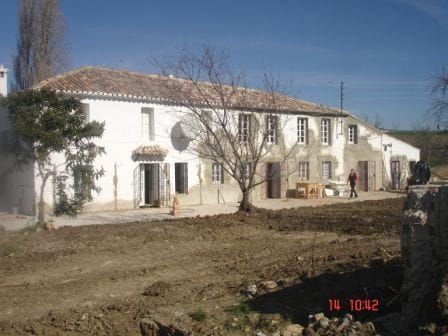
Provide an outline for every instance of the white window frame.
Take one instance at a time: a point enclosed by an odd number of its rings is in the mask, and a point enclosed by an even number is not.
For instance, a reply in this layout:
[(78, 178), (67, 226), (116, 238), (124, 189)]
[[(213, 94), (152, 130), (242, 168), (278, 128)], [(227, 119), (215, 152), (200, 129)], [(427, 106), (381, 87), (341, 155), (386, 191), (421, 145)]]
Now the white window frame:
[(144, 140), (153, 141), (155, 140), (155, 136), (154, 131), (155, 131), (154, 122), (154, 109), (152, 108), (147, 108), (143, 107), (142, 109), (141, 107), (142, 125), (141, 123), (142, 131), (142, 137)]
[(356, 133), (357, 125), (348, 125), (348, 143), (351, 144), (355, 144), (356, 142)]
[(322, 179), (325, 180), (331, 179), (332, 174), (331, 173), (331, 165), (332, 167), (331, 161), (323, 161), (321, 165), (321, 167)]
[(300, 161), (298, 164), (298, 178), (300, 181), (304, 181), (309, 180), (309, 161)]
[(222, 184), (224, 183), (223, 178), (223, 168), (221, 164), (217, 163), (213, 163), (212, 166), (212, 183), (215, 184)]
[(330, 143), (330, 119), (326, 118), (322, 118), (321, 121), (321, 143), (324, 145), (329, 145)]
[(277, 128), (278, 116), (273, 115), (269, 115), (267, 116), (266, 117), (266, 127), (267, 135), (266, 142), (269, 144), (276, 144), (277, 142)]
[(251, 123), (251, 115), (249, 114), (242, 113), (239, 115), (238, 126), (238, 136), (239, 142), (243, 143), (247, 143), (249, 140), (250, 131)]
[(306, 144), (307, 142), (307, 118), (303, 118), (299, 117), (297, 119), (297, 142), (300, 144)]

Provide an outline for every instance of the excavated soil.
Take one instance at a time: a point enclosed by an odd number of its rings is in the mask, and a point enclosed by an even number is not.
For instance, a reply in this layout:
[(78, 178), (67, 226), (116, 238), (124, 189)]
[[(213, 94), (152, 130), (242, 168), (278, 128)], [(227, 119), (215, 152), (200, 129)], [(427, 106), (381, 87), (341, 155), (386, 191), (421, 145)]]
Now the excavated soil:
[[(400, 309), (397, 295), (402, 277), (399, 256), (399, 235), (404, 199), (380, 200), (272, 211), (258, 209), (249, 215), (238, 214), (191, 218), (132, 224), (68, 227), (53, 231), (42, 230), (0, 234), (0, 335), (145, 335), (142, 324), (150, 319), (170, 328), (165, 334), (180, 335), (191, 332), (197, 335), (215, 334), (252, 335), (261, 330), (266, 333), (273, 332), (286, 323), (308, 324), (308, 315), (324, 312), (327, 317), (342, 316), (348, 312), (361, 321), (373, 320)], [(379, 300), (379, 311), (351, 311), (349, 300), (366, 299)], [(338, 299), (342, 309), (330, 311), (328, 301)], [(252, 295), (245, 293), (249, 285), (255, 285), (258, 291)], [(269, 289), (260, 285), (264, 281), (274, 281)]]

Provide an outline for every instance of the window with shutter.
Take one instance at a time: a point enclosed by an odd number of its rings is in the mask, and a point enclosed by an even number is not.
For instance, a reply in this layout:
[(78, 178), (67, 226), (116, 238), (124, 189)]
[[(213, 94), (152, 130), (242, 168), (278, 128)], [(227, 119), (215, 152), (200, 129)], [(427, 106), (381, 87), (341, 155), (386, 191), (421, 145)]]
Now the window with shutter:
[(212, 168), (212, 183), (215, 184), (223, 184), (224, 182), (224, 172), (221, 164), (215, 163), (213, 163)]
[(324, 118), (325, 119), (321, 119), (321, 143), (325, 145), (330, 145), (330, 140), (331, 136), (330, 131), (330, 119)]
[(278, 118), (279, 117), (270, 115), (266, 117), (266, 123), (267, 139), (266, 139), (268, 144), (276, 144), (277, 142), (277, 122)]
[(179, 194), (188, 194), (188, 163), (175, 163), (175, 192)]
[(348, 128), (348, 143), (351, 144), (357, 144), (357, 125), (349, 125)]
[(297, 142), (300, 144), (308, 144), (308, 119), (306, 118), (298, 118), (297, 121)]

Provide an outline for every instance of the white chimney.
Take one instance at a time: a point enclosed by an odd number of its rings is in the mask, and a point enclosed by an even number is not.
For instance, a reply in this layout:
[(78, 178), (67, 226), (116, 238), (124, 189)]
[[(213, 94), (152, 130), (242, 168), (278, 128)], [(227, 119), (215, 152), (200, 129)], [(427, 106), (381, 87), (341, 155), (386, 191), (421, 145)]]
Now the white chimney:
[(8, 69), (4, 67), (4, 66), (0, 64), (0, 95), (4, 96), (6, 97), (8, 93), (7, 80), (7, 75)]

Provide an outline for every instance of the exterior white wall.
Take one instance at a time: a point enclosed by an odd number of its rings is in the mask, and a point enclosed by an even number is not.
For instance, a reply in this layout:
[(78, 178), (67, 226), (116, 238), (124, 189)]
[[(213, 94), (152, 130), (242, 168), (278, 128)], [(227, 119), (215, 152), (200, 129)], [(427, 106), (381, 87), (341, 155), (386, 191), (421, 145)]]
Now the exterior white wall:
[(9, 212), (16, 212), (28, 215), (33, 215), (35, 210), (34, 205), (34, 176), (35, 172), (32, 164), (23, 165), (19, 167), (15, 165), (15, 156), (8, 151), (8, 146), (13, 140), (13, 134), (8, 116), (8, 111), (0, 107), (0, 209)]
[[(97, 141), (98, 145), (105, 147), (106, 154), (97, 158), (95, 164), (97, 168), (103, 167), (106, 173), (98, 182), (102, 189), (99, 195), (94, 195), (94, 202), (86, 207), (86, 211), (114, 210), (116, 203), (118, 209), (133, 209), (134, 189), (134, 170), (139, 164), (151, 162), (135, 161), (131, 158), (132, 151), (141, 145), (159, 145), (169, 151), (162, 163), (170, 163), (170, 190), (171, 198), (175, 193), (175, 162), (187, 162), (189, 191), (188, 195), (178, 195), (182, 205), (218, 202), (218, 189), (226, 202), (236, 202), (240, 197), (238, 186), (229, 176), (225, 176), (225, 183), (218, 185), (211, 184), (211, 165), (186, 152), (179, 152), (172, 146), (170, 131), (179, 118), (179, 108), (153, 103), (123, 101), (92, 98), (86, 98), (81, 101), (89, 106), (90, 120), (105, 121), (105, 131), (102, 138)], [(286, 187), (282, 187), (282, 198), (290, 189), (294, 189), (298, 179), (297, 162), (308, 161), (310, 166), (309, 182), (322, 182), (321, 161), (331, 161), (332, 169), (332, 180), (345, 180), (350, 168), (356, 167), (356, 162), (363, 160), (376, 160), (378, 173), (376, 189), (384, 185), (383, 173), (390, 177), (390, 160), (396, 155), (406, 156), (410, 160), (418, 160), (419, 154), (418, 149), (380, 132), (355, 118), (343, 118), (342, 133), (337, 123), (342, 119), (336, 117), (302, 115), (281, 116), (281, 123), (285, 125), (282, 129), (282, 135), (287, 148), (295, 146), (288, 169), (289, 174), (284, 181)], [(154, 108), (155, 136), (153, 141), (143, 138), (141, 108)], [(297, 121), (299, 117), (308, 118), (308, 145), (297, 145)], [(321, 145), (321, 118), (331, 119), (330, 145)], [(348, 124), (357, 124), (359, 144), (348, 144)], [(254, 192), (253, 199), (266, 198), (265, 185), (261, 185)], [(50, 180), (46, 189), (46, 200), (50, 205), (53, 200), (53, 185)], [(267, 161), (278, 162), (279, 146), (275, 145)], [(114, 172), (116, 164), (117, 195), (115, 200)], [(382, 146), (386, 143), (391, 143), (392, 147), (385, 153)], [(38, 192), (39, 182), (34, 189)], [(259, 169), (263, 173), (264, 165)], [(56, 160), (62, 162), (62, 157)]]
[(2, 96), (6, 97), (8, 93), (7, 75), (8, 71), (3, 65), (0, 65), (0, 96)]

